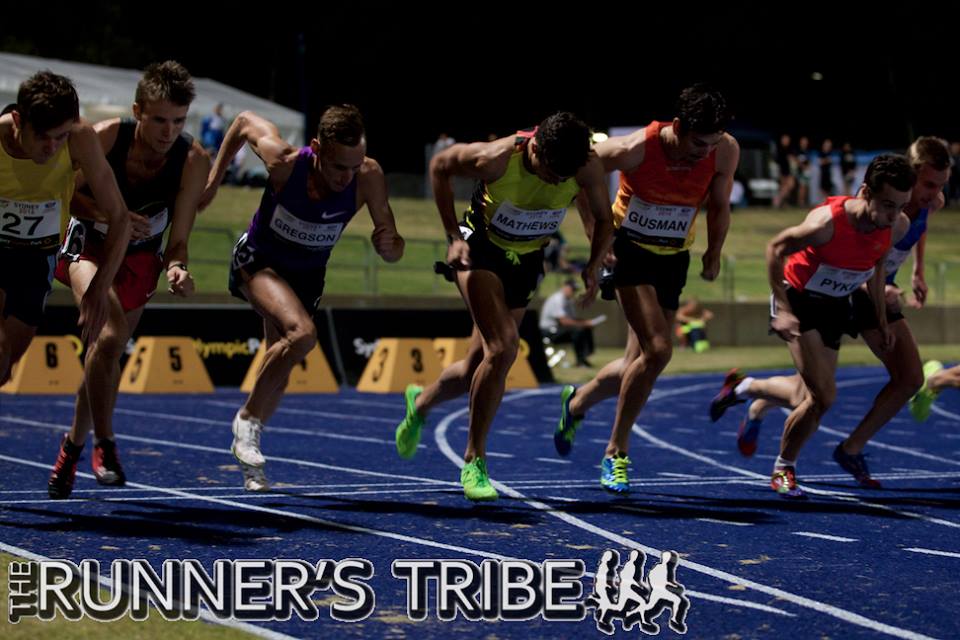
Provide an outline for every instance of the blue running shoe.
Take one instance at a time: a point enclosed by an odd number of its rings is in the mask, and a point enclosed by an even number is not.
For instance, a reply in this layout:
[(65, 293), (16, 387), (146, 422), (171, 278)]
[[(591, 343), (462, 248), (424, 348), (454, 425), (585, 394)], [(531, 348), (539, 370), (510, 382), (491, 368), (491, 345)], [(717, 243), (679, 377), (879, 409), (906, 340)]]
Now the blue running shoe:
[(557, 453), (561, 456), (566, 456), (570, 453), (576, 432), (580, 426), (583, 418), (582, 416), (578, 417), (571, 415), (570, 408), (570, 402), (576, 392), (576, 388), (571, 385), (565, 385), (561, 392), (561, 414), (559, 423), (554, 433), (554, 442)]
[(737, 446), (740, 453), (745, 457), (752, 457), (755, 453), (757, 449), (757, 442), (763, 418), (752, 419), (749, 412), (752, 401), (747, 404), (747, 411), (740, 425), (737, 435)]
[(628, 457), (624, 456), (619, 456), (615, 457), (604, 457), (601, 464), (601, 485), (607, 490), (616, 493), (625, 493), (629, 492), (629, 481), (627, 472), (628, 468), (631, 463)]

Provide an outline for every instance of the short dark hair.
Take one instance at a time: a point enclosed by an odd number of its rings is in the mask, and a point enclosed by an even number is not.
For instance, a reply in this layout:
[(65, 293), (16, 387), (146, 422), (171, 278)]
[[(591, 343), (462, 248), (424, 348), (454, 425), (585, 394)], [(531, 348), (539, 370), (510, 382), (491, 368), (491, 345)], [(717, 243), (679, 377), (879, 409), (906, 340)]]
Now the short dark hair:
[(883, 185), (888, 185), (899, 191), (907, 191), (913, 188), (916, 181), (916, 174), (909, 161), (905, 156), (897, 154), (882, 154), (875, 157), (870, 163), (866, 171), (864, 182), (872, 193), (876, 193), (882, 189)]
[(702, 134), (711, 134), (724, 131), (732, 118), (725, 99), (720, 92), (705, 84), (699, 83), (686, 88), (680, 93), (676, 106), (676, 112), (680, 127), (680, 134), (685, 134), (692, 131)]
[(317, 139), (322, 143), (329, 142), (334, 142), (351, 147), (358, 145), (365, 136), (365, 129), (362, 116), (358, 108), (351, 104), (342, 104), (329, 107), (322, 114), (318, 127)]
[(16, 109), (24, 123), (29, 124), (36, 133), (44, 133), (67, 122), (79, 119), (79, 100), (72, 82), (67, 78), (44, 69), (36, 73), (21, 84), (18, 91)]
[(537, 144), (537, 155), (550, 171), (561, 177), (572, 177), (587, 161), (589, 156), (591, 133), (586, 124), (570, 112), (558, 112), (544, 119), (538, 127), (534, 138)]
[(169, 60), (164, 62), (151, 64), (146, 68), (142, 77), (137, 86), (135, 97), (135, 102), (143, 107), (148, 102), (166, 101), (178, 106), (189, 106), (196, 96), (194, 84), (190, 75), (186, 68), (176, 61)]
[(951, 168), (951, 160), (948, 143), (942, 138), (931, 136), (923, 136), (916, 139), (907, 150), (906, 156), (913, 168), (917, 171), (926, 163), (939, 172)]

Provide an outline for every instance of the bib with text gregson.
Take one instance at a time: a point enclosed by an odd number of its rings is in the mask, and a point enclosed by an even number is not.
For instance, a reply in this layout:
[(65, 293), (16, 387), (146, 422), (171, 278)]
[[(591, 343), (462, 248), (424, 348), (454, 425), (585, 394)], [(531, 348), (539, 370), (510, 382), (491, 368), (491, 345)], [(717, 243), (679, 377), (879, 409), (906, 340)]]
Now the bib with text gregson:
[(337, 242), (344, 227), (344, 223), (316, 223), (302, 220), (278, 204), (275, 209), (270, 224), (271, 230), (280, 238), (311, 250), (331, 249)]

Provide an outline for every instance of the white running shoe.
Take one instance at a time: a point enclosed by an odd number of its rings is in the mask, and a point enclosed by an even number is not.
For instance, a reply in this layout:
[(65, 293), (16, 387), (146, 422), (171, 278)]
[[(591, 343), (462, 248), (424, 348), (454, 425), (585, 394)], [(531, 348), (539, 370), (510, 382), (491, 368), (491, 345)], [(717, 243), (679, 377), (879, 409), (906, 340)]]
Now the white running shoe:
[(244, 487), (246, 491), (257, 492), (265, 492), (271, 489), (270, 485), (265, 475), (263, 467), (255, 467), (241, 463), (241, 468), (244, 478)]
[(260, 450), (260, 436), (264, 426), (257, 418), (241, 419), (239, 411), (233, 421), (232, 430), (234, 438), (231, 447), (231, 451), (238, 461), (245, 465), (256, 467), (261, 467), (265, 464), (265, 460)]

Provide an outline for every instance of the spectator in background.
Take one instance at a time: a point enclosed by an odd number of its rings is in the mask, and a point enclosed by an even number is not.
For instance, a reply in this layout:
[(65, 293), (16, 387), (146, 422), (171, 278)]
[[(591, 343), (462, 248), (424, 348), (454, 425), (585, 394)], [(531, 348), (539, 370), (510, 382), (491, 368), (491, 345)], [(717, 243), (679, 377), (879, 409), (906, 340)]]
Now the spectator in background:
[(795, 168), (796, 162), (796, 158), (793, 152), (791, 144), (791, 137), (787, 134), (783, 134), (777, 147), (775, 156), (777, 165), (779, 169), (779, 177), (780, 187), (774, 203), (775, 208), (782, 208), (793, 192), (796, 186)]
[(678, 309), (675, 319), (675, 330), (681, 348), (691, 348), (700, 353), (709, 349), (709, 343), (707, 339), (706, 324), (715, 316), (710, 310), (703, 307), (698, 298), (692, 297)]
[(857, 161), (851, 143), (845, 142), (842, 146), (841, 152), (840, 165), (843, 183), (843, 193), (840, 195), (852, 195), (856, 177)]
[(433, 145), (432, 156), (434, 156), (456, 143), (456, 141), (445, 132), (441, 132)]
[(592, 367), (587, 358), (594, 352), (594, 343), (592, 329), (596, 320), (577, 319), (574, 305), (574, 296), (579, 287), (576, 278), (568, 278), (560, 289), (547, 298), (541, 310), (539, 324), (542, 334), (554, 344), (568, 342), (573, 342), (576, 355), (576, 363), (578, 367)]
[(223, 107), (223, 103), (219, 103), (214, 106), (212, 113), (204, 117), (201, 122), (200, 140), (203, 147), (212, 157), (215, 157), (223, 141), (226, 127), (226, 123), (222, 115)]
[(823, 140), (820, 152), (819, 164), (820, 170), (819, 186), (823, 200), (835, 194), (835, 186), (833, 178), (833, 151), (832, 140), (828, 138)]
[(810, 157), (809, 138), (806, 136), (801, 136), (798, 141), (798, 147), (796, 157), (797, 206), (804, 207), (809, 206), (810, 180)]

